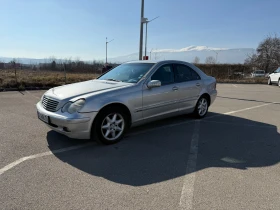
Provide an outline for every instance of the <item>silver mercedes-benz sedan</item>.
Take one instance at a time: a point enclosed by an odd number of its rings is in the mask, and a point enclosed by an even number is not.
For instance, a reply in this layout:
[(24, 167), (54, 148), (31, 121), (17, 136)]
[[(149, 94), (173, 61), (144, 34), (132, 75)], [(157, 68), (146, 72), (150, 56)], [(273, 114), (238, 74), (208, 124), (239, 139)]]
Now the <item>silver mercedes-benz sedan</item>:
[(216, 84), (216, 79), (207, 75), (195, 66), (187, 62), (170, 60), (157, 62), (141, 61), (127, 62), (116, 67), (105, 73), (96, 79), (57, 87), (51, 89), (46, 92), (36, 106), (37, 110), (38, 118), (52, 129), (71, 138), (84, 139), (95, 139), (105, 144), (110, 144), (118, 142), (129, 128), (149, 122), (177, 115), (192, 113), (199, 118), (203, 117), (208, 113), (208, 108), (214, 101), (217, 95)]

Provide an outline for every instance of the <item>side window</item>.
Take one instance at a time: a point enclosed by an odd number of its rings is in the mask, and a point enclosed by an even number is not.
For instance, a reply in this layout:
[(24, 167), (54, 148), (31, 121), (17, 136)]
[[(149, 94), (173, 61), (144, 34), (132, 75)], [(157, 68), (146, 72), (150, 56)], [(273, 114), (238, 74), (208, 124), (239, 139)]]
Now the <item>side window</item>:
[(168, 65), (164, 65), (160, 67), (160, 68), (156, 70), (156, 72), (152, 75), (151, 80), (157, 80), (161, 81), (162, 85), (164, 85), (169, 84), (174, 82), (174, 74), (173, 69), (171, 64), (166, 64)]
[(183, 82), (188, 81), (199, 80), (201, 79), (197, 72), (196, 72), (192, 69), (189, 67), (185, 65), (179, 64), (175, 64), (175, 82)]
[(280, 73), (280, 67), (275, 71), (278, 73)]

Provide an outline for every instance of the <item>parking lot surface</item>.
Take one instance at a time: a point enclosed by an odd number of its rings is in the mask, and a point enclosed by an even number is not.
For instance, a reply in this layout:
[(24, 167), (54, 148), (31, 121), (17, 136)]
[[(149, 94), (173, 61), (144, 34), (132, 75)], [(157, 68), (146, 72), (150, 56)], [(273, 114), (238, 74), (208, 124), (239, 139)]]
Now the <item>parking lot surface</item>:
[(200, 209), (280, 209), (280, 88), (276, 86), (235, 84), (218, 84), (218, 97), (209, 110), (207, 117), (201, 120), (197, 120), (187, 115), (160, 121), (132, 129), (120, 143), (114, 145), (104, 146), (91, 141), (70, 139), (51, 130), (37, 119), (35, 104), (39, 101), (44, 91), (5, 92), (0, 94), (0, 209)]

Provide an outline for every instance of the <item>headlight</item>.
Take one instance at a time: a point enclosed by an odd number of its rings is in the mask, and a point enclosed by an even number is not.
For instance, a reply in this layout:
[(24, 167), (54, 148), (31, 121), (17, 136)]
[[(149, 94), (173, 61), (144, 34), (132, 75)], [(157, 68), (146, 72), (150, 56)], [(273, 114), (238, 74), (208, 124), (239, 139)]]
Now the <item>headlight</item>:
[(85, 104), (85, 100), (84, 99), (80, 99), (74, 102), (69, 102), (64, 105), (62, 109), (63, 114), (64, 112), (68, 112), (68, 113), (72, 114), (76, 112), (77, 112), (82, 109), (82, 108)]

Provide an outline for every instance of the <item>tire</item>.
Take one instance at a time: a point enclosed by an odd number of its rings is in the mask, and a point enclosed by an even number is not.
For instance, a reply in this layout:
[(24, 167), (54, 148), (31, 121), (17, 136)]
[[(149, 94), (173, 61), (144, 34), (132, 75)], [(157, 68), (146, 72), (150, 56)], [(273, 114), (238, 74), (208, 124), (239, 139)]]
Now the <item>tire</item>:
[(201, 96), (197, 102), (194, 112), (195, 117), (200, 119), (201, 118), (205, 117), (208, 112), (209, 102), (207, 97), (205, 96)]
[(278, 81), (278, 85), (280, 88), (280, 78)]
[(269, 76), (268, 81), (268, 85), (272, 85), (271, 78)]
[(114, 144), (120, 141), (123, 137), (128, 127), (128, 117), (125, 112), (121, 109), (119, 108), (110, 107), (103, 110), (98, 114), (96, 119), (93, 124), (92, 129), (92, 138), (97, 140), (99, 142), (106, 145)]

